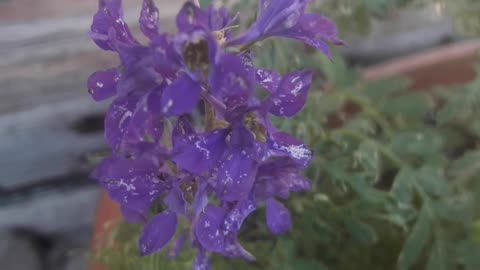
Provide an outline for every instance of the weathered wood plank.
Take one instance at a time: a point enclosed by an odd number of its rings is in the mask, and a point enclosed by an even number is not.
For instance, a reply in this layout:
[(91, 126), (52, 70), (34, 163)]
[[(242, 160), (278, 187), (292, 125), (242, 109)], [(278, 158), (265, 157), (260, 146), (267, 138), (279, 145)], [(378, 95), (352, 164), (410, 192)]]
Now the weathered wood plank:
[[(38, 4), (25, 0), (11, 0), (0, 5), (0, 178), (0, 189), (11, 189), (75, 172), (85, 172), (89, 169), (85, 161), (85, 154), (106, 147), (101, 126), (103, 114), (109, 102), (97, 103), (91, 100), (86, 90), (86, 81), (89, 75), (96, 70), (115, 65), (117, 62), (115, 54), (101, 51), (89, 40), (88, 33), (93, 14), (96, 8), (96, 0), (81, 1), (67, 0), (45, 0), (34, 15), (32, 10), (24, 10), (27, 6), (34, 7)], [(172, 29), (173, 18), (183, 1), (158, 1), (163, 29)], [(126, 21), (131, 24), (134, 34), (138, 34), (137, 21), (141, 2), (136, 0), (128, 0), (125, 12)], [(19, 11), (18, 16), (9, 17), (3, 15)], [(79, 131), (78, 124), (84, 125)], [(65, 9), (57, 7), (63, 5)]]
[(0, 187), (7, 188), (12, 188), (43, 179), (63, 175), (75, 171), (81, 170), (85, 165), (84, 157), (87, 152), (104, 147), (104, 141), (102, 133), (98, 131), (90, 133), (80, 133), (72, 128), (75, 122), (83, 118), (99, 115), (104, 111), (106, 104), (92, 103), (86, 95), (70, 100), (36, 107), (30, 110), (0, 116), (0, 151), (2, 157), (0, 161)]

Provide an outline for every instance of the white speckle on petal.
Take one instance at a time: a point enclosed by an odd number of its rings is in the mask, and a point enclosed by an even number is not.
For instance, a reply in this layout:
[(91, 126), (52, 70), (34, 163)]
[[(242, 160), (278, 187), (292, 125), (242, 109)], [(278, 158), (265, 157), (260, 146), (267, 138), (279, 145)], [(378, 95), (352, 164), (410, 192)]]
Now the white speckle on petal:
[(201, 151), (201, 152), (205, 154), (205, 158), (208, 159), (210, 158), (210, 151), (206, 148), (204, 148), (201, 144), (202, 141), (196, 141), (195, 143), (195, 147)]
[(173, 104), (173, 100), (171, 99), (169, 99), (167, 103), (164, 107), (163, 109), (163, 113), (165, 113), (171, 108)]
[(300, 84), (299, 82), (291, 92), (291, 94), (294, 94), (292, 95), (297, 96), (302, 88), (303, 87), (303, 83), (301, 81)]
[(97, 87), (102, 88), (103, 88), (104, 84), (99, 82), (97, 82), (96, 85)]
[(128, 118), (132, 116), (132, 112), (130, 111), (126, 111), (122, 116), (119, 122), (118, 128), (119, 127), (121, 130), (121, 125), (122, 127), (124, 121)]

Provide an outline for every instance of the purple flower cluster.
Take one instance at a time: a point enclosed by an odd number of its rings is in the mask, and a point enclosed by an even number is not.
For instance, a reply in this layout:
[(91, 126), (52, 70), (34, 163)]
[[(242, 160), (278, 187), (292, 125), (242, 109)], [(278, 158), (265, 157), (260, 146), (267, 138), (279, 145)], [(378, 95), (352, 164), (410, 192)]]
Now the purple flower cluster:
[[(253, 56), (249, 49), (255, 42), (274, 36), (296, 39), (317, 48), (329, 56), (327, 43), (340, 44), (333, 23), (321, 16), (304, 12), (308, 0), (291, 0), (259, 1), (257, 21), (244, 33), (235, 38), (230, 32), (236, 22), (224, 7), (218, 9), (213, 6), (203, 9), (191, 2), (186, 2), (176, 16), (177, 34), (159, 33), (158, 11), (152, 0), (144, 0), (139, 21), (140, 29), (149, 40), (146, 46), (134, 38), (123, 19), (121, 0), (101, 0), (91, 28), (91, 38), (100, 48), (118, 53), (120, 66), (96, 72), (88, 80), (88, 89), (93, 99), (99, 101), (114, 97), (105, 118), (105, 137), (114, 154), (101, 162), (92, 175), (100, 182), (112, 199), (121, 205), (122, 213), (127, 221), (146, 223), (139, 241), (140, 255), (147, 255), (160, 250), (171, 241), (169, 255), (176, 256), (185, 242), (199, 250), (192, 269), (209, 269), (207, 253), (214, 252), (230, 257), (240, 257), (250, 260), (255, 259), (238, 243), (237, 236), (243, 222), (258, 207), (266, 204), (266, 222), (273, 234), (285, 233), (291, 227), (290, 212), (276, 199), (287, 199), (290, 193), (308, 190), (311, 183), (300, 174), (310, 161), (312, 152), (300, 141), (274, 127), (269, 117), (292, 117), (304, 107), (313, 74), (305, 69), (281, 76), (274, 71), (255, 67), (252, 61)], [(268, 97), (261, 99), (255, 95), (258, 89), (268, 91)], [(190, 225), (186, 232), (177, 227), (177, 223), (182, 220)], [(200, 123), (193, 123), (191, 115), (201, 115), (205, 120)], [(149, 213), (152, 207), (164, 209), (152, 217)]]

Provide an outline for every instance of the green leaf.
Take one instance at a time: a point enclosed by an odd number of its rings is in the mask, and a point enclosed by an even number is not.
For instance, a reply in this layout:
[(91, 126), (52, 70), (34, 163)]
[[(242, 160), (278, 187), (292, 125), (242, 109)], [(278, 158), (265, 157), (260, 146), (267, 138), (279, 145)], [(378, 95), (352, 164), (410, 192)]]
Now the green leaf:
[(400, 270), (406, 270), (410, 269), (416, 262), (431, 237), (431, 228), (432, 224), (428, 212), (424, 206), (419, 214), (417, 221), (414, 226), (411, 232), (408, 236), (403, 246), (398, 259), (398, 266)]
[(368, 183), (367, 183), (363, 177), (353, 176), (351, 176), (350, 179), (349, 183), (351, 187), (361, 198), (370, 203), (377, 204), (382, 203), (384, 200), (385, 196), (379, 191), (374, 188)]
[(458, 194), (453, 195), (445, 196), (440, 200), (434, 202), (432, 206), (437, 217), (445, 221), (451, 222), (463, 226), (470, 224), (475, 214), (475, 202), (474, 197), (475, 195), (471, 192), (467, 192), (463, 192)]
[(410, 93), (389, 100), (382, 105), (382, 111), (388, 115), (393, 116), (401, 117), (407, 119), (414, 120), (418, 120), (422, 119), (425, 115), (433, 109), (434, 104), (430, 97), (422, 93)]
[(292, 264), (290, 269), (301, 270), (327, 270), (327, 267), (321, 263), (317, 261), (296, 260), (295, 260), (294, 260)]
[(473, 178), (478, 178), (480, 170), (480, 150), (475, 150), (469, 151), (459, 158), (452, 163), (450, 171), (450, 175), (457, 181), (467, 181)]
[(440, 134), (436, 131), (432, 129), (428, 128), (423, 128), (421, 129), (414, 129), (410, 130), (398, 131), (392, 139), (390, 146), (393, 151), (397, 154), (407, 159), (418, 158), (422, 159), (424, 161), (438, 158), (440, 150), (441, 150), (444, 143), (442, 138)]
[(358, 241), (366, 245), (370, 245), (376, 243), (378, 238), (375, 231), (371, 226), (356, 219), (347, 217), (344, 222), (345, 225), (347, 230), (352, 237)]
[(448, 194), (449, 188), (448, 184), (442, 168), (438, 167), (424, 166), (418, 171), (416, 179), (421, 188), (427, 193), (434, 196), (440, 196)]
[(472, 235), (473, 239), (479, 243), (480, 243), (480, 220), (476, 220), (472, 225)]
[(431, 250), (427, 265), (426, 270), (447, 270), (449, 269), (448, 256), (445, 243), (442, 242), (444, 241), (436, 241)]
[(370, 177), (378, 177), (379, 172), (380, 174), (381, 164), (380, 155), (377, 148), (368, 143), (361, 143), (358, 148), (354, 153), (355, 160), (366, 172), (370, 172)]
[(373, 100), (377, 101), (382, 100), (386, 98), (391, 98), (392, 94), (408, 89), (409, 83), (408, 79), (401, 77), (393, 77), (386, 79), (382, 79), (369, 83), (362, 89), (363, 93)]
[(394, 180), (394, 182), (391, 190), (391, 194), (394, 199), (404, 205), (410, 205), (413, 198), (413, 182), (416, 176), (415, 172), (411, 169), (407, 168), (403, 168), (397, 175)]
[(464, 266), (466, 270), (476, 270), (480, 269), (480, 243), (472, 241), (471, 239), (465, 239), (456, 245), (455, 256), (456, 259), (459, 264)]

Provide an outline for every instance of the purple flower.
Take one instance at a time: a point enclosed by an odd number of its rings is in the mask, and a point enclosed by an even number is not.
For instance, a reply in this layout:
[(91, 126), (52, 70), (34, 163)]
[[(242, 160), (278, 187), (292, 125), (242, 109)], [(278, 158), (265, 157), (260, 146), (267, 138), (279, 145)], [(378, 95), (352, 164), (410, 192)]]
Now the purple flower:
[(291, 226), (291, 219), (289, 211), (282, 204), (277, 201), (273, 199), (267, 199), (266, 215), (267, 223), (268, 227), (273, 234), (282, 234), (289, 230)]
[(149, 153), (138, 157), (130, 159), (114, 155), (102, 161), (91, 175), (96, 178), (107, 192), (112, 199), (121, 205), (127, 218), (133, 221), (138, 221), (140, 216), (145, 217), (151, 204), (155, 201), (166, 188), (165, 181), (159, 161), (154, 158), (157, 158)]
[(123, 44), (137, 44), (137, 43), (123, 19), (123, 10), (121, 4), (121, 0), (99, 0), (98, 12), (95, 14), (91, 28), (90, 36), (95, 43), (102, 49), (115, 51)]
[(203, 248), (209, 251), (216, 252), (228, 257), (241, 257), (248, 260), (254, 260), (254, 257), (249, 253), (238, 243), (237, 238), (240, 228), (245, 219), (256, 209), (256, 205), (254, 201), (249, 199), (233, 204), (216, 207), (211, 205), (207, 206), (204, 214), (201, 214), (195, 226), (195, 234), (199, 242)]
[[(249, 50), (238, 52), (228, 46), (247, 45), (271, 36), (291, 37), (320, 49), (328, 55), (327, 42), (339, 44), (333, 24), (321, 16), (304, 12), (308, 0), (260, 1), (258, 19), (246, 33), (233, 40), (230, 32), (234, 21), (226, 9), (211, 6), (204, 10), (189, 1), (184, 4), (176, 18), (178, 33), (160, 33), (158, 11), (152, 0), (143, 0), (139, 21), (140, 29), (148, 39), (148, 44), (142, 44), (135, 39), (124, 21), (120, 0), (100, 0), (98, 12), (94, 16), (90, 36), (101, 49), (115, 51), (121, 63), (118, 67), (94, 72), (87, 81), (88, 90), (95, 102), (113, 98), (105, 118), (105, 138), (113, 153), (100, 163), (92, 175), (121, 207), (122, 214), (127, 221), (146, 224), (139, 240), (140, 255), (145, 256), (161, 250), (169, 243), (168, 256), (176, 257), (189, 237), (190, 246), (198, 250), (193, 266), (193, 270), (210, 270), (207, 252), (219, 253), (224, 256), (254, 260), (254, 256), (241, 246), (237, 238), (245, 219), (259, 207), (266, 206), (266, 224), (273, 234), (285, 233), (291, 226), (290, 212), (276, 199), (287, 199), (292, 192), (301, 192), (310, 189), (310, 181), (300, 174), (312, 159), (312, 151), (302, 142), (276, 129), (269, 117), (293, 117), (305, 106), (313, 72), (303, 70), (291, 72), (282, 77), (274, 71), (254, 67), (253, 52)], [(256, 92), (257, 84), (268, 91), (266, 98), (260, 100)], [(185, 220), (186, 228), (180, 227), (176, 236), (178, 219)], [(196, 112), (199, 104), (204, 104), (203, 115)], [(154, 211), (162, 206), (163, 212)]]
[(146, 225), (139, 240), (140, 254), (141, 256), (145, 256), (153, 253), (163, 248), (172, 238), (175, 233), (177, 225), (177, 215), (170, 211), (165, 211), (159, 214), (158, 214), (151, 219)]
[(263, 39), (274, 36), (292, 38), (303, 42), (318, 49), (330, 58), (330, 52), (327, 43), (331, 43), (339, 45), (344, 43), (337, 38), (335, 25), (328, 19), (319, 15), (310, 13), (305, 13), (305, 8), (309, 0), (278, 0), (274, 1), (268, 0), (261, 0), (259, 3), (257, 21), (252, 25), (250, 29), (239, 37), (231, 40), (227, 43), (230, 47), (242, 44), (250, 44)]
[(287, 199), (291, 192), (300, 192), (309, 190), (311, 186), (310, 181), (301, 175), (302, 167), (294, 160), (288, 157), (283, 157), (281, 158), (273, 159), (266, 162), (261, 165), (258, 170), (255, 183), (253, 190), (253, 195), (256, 201), (265, 201), (271, 198), (276, 197)]
[(155, 38), (158, 34), (159, 28), (159, 17), (158, 10), (154, 4), (152, 0), (143, 0), (142, 8), (140, 17), (139, 22), (140, 28), (144, 35), (151, 39)]
[(297, 114), (302, 109), (306, 102), (308, 89), (310, 89), (312, 77), (312, 71), (302, 70), (285, 75), (277, 84), (278, 78), (274, 75), (267, 76), (259, 82), (264, 85), (271, 93), (270, 97), (266, 100), (265, 105), (270, 113), (279, 117), (291, 117)]

